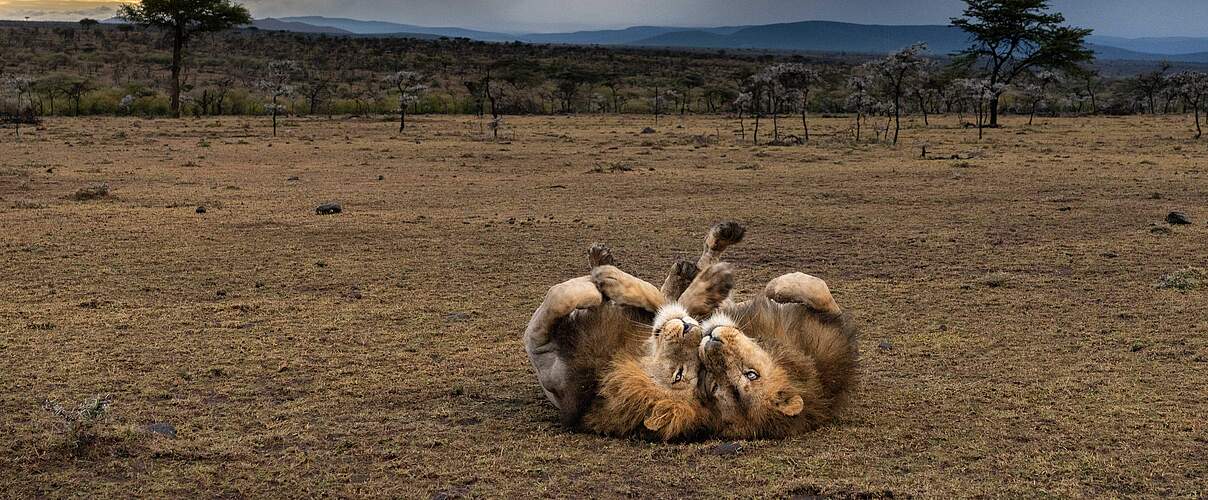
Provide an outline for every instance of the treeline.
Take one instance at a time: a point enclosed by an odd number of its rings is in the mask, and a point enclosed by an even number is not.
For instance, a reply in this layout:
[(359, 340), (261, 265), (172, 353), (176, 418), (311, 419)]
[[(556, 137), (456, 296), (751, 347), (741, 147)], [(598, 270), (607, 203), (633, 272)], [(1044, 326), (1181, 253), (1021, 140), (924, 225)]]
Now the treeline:
[[(1178, 113), (1196, 111), (1202, 106), (1198, 80), (1165, 67), (1133, 77), (1105, 78), (1088, 65), (1069, 71), (1029, 71), (1008, 86), (978, 90), (967, 68), (945, 59), (921, 58), (909, 70), (908, 82), (877, 82), (876, 56), (774, 54), (743, 51), (679, 51), (627, 48), (485, 43), (461, 39), (420, 40), (385, 37), (349, 37), (234, 29), (193, 40), (182, 78), (183, 114), (196, 115), (284, 113), (331, 115), (398, 113), (401, 101), (409, 113), (474, 113), (498, 115), (569, 113), (738, 113), (750, 116), (816, 113), (854, 113), (885, 118), (894, 114), (977, 113), (979, 91), (1001, 100), (1001, 111), (1025, 114), (1088, 113)], [(161, 31), (136, 27), (66, 23), (0, 23), (0, 76), (6, 80), (2, 113), (50, 116), (102, 114), (160, 116), (169, 114), (167, 87), (170, 47)], [(284, 92), (266, 92), (262, 84), (273, 61), (291, 61), (294, 69)], [(422, 91), (404, 97), (390, 79), (400, 71), (414, 72), (422, 78)]]

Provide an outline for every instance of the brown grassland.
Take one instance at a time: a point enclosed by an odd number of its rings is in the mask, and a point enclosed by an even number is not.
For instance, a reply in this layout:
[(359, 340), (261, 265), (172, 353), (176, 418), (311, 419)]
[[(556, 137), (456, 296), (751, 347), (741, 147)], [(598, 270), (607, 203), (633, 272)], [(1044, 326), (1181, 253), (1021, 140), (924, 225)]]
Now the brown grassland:
[[(1010, 119), (980, 142), (952, 116), (908, 125), (899, 148), (840, 140), (849, 119), (814, 119), (815, 141), (807, 146), (751, 146), (733, 138), (734, 120), (718, 117), (666, 118), (655, 134), (640, 134), (649, 116), (511, 118), (505, 142), (484, 140), (473, 117), (417, 117), (400, 138), (389, 121), (286, 119), (281, 138), (269, 138), (267, 119), (50, 119), (18, 143), (6, 129), (0, 147), (0, 496), (408, 497), (999, 496), (1204, 496), (1208, 486), (1208, 290), (1159, 288), (1164, 275), (1208, 264), (1208, 142), (1193, 141), (1188, 117)], [(664, 444), (568, 433), (540, 392), (519, 337), (548, 286), (587, 272), (585, 250), (595, 241), (610, 243), (625, 270), (655, 282), (677, 256), (696, 255), (706, 227), (725, 218), (747, 223), (748, 239), (730, 252), (742, 298), (776, 275), (799, 270), (822, 277), (862, 328), (863, 382), (847, 415), (833, 426), (786, 440)], [(115, 399), (96, 441), (74, 453), (63, 447), (63, 433), (38, 403), (46, 396), (74, 403), (107, 392)], [(79, 202), (71, 194), (99, 182), (111, 187), (107, 197)], [(344, 203), (342, 215), (315, 216), (314, 207), (329, 200)], [(1185, 211), (1194, 224), (1171, 227), (1163, 220), (1171, 210)], [(175, 439), (144, 430), (152, 422), (174, 425)], [(920, 159), (918, 140), (927, 140), (930, 159)]]

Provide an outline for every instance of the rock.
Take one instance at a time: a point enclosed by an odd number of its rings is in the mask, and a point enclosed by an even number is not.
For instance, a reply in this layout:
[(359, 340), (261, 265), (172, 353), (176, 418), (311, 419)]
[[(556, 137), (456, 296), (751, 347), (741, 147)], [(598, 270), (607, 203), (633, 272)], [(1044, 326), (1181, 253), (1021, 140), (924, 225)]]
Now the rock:
[(337, 214), (342, 212), (342, 206), (338, 203), (328, 203), (320, 205), (316, 209), (316, 214), (323, 215)]
[(741, 444), (734, 442), (723, 443), (716, 446), (709, 450), (709, 454), (717, 456), (729, 456), (739, 454), (743, 449)]
[(383, 181), (384, 179), (384, 175), (378, 175), (377, 178), (378, 181)]
[(656, 133), (656, 130), (650, 127), (646, 127), (642, 129), (641, 133), (644, 134), (651, 134)]
[(287, 181), (298, 181), (301, 179), (297, 176), (291, 176), (287, 178)]
[(454, 312), (446, 315), (445, 320), (449, 322), (457, 322), (464, 321), (470, 319), (470, 314), (462, 312)]
[(199, 214), (203, 214), (207, 213), (207, 209), (203, 206), (198, 206), (195, 211), (195, 213)]
[(879, 343), (878, 348), (883, 351), (889, 351), (893, 349), (893, 345), (891, 341), (887, 339), (884, 339)]
[(1187, 225), (1191, 224), (1191, 220), (1189, 218), (1186, 214), (1182, 212), (1175, 211), (1168, 214), (1166, 218), (1166, 222), (1172, 225)]
[(153, 423), (145, 427), (145, 430), (151, 433), (157, 434), (173, 439), (177, 437), (177, 433), (175, 428), (172, 424), (159, 422), (161, 423)]

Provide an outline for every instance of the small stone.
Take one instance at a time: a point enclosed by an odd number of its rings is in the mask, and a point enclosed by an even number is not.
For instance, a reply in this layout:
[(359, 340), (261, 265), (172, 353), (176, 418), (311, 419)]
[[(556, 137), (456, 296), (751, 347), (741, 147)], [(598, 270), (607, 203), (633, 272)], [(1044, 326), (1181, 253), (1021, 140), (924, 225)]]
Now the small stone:
[(1166, 218), (1167, 223), (1174, 225), (1187, 225), (1191, 224), (1191, 220), (1189, 218), (1186, 214), (1182, 212), (1175, 211), (1168, 214)]
[(207, 213), (207, 209), (203, 206), (198, 206), (195, 211), (195, 213), (199, 214), (203, 214)]
[(160, 422), (162, 423), (153, 423), (146, 426), (145, 428), (148, 432), (161, 435), (173, 439), (177, 437), (177, 433), (175, 428), (172, 424)]
[(449, 314), (445, 316), (446, 321), (451, 322), (457, 322), (464, 321), (470, 319), (470, 314), (462, 312), (455, 312)]
[(378, 175), (377, 178), (378, 181), (383, 181), (384, 179), (384, 175)]
[(287, 181), (298, 181), (301, 179), (297, 176), (291, 176), (287, 178)]
[(656, 130), (650, 127), (646, 127), (642, 129), (641, 133), (644, 134), (651, 134), (656, 133)]
[(889, 351), (893, 349), (893, 345), (891, 341), (887, 339), (884, 339), (879, 343), (878, 348), (883, 351)]
[(742, 445), (734, 442), (722, 443), (710, 449), (709, 454), (717, 456), (729, 456), (739, 454), (743, 449)]
[(342, 212), (342, 206), (337, 203), (328, 203), (320, 205), (316, 209), (316, 214), (323, 215), (337, 214)]

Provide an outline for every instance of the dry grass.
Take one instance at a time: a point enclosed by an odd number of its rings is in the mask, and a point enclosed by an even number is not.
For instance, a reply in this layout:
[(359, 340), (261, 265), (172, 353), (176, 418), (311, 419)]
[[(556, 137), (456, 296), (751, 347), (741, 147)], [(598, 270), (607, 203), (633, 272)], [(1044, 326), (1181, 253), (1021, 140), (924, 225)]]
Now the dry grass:
[[(912, 124), (903, 137), (929, 143), (927, 160), (911, 146), (847, 145), (832, 136), (850, 125), (843, 119), (814, 119), (811, 145), (777, 147), (700, 141), (733, 123), (694, 117), (678, 129), (670, 119), (649, 135), (642, 117), (509, 118), (509, 143), (481, 141), (472, 118), (419, 117), (400, 139), (389, 122), (286, 120), (282, 138), (271, 140), (266, 120), (52, 119), (22, 143), (0, 137), (0, 290), (0, 484), (13, 496), (403, 496), (788, 496), (792, 495), (1203, 496), (1208, 475), (1208, 295), (1154, 287), (1170, 270), (1207, 266), (1203, 223), (1153, 234), (1170, 210), (1208, 219), (1204, 143), (1191, 141), (1184, 118), (1043, 119), (1021, 136), (1014, 120), (979, 143), (948, 116), (926, 131)], [(657, 444), (565, 432), (541, 394), (518, 337), (548, 285), (586, 272), (585, 251), (593, 241), (609, 242), (627, 270), (657, 280), (677, 256), (696, 253), (705, 227), (729, 217), (749, 224), (748, 239), (729, 255), (739, 270), (737, 294), (748, 295), (774, 276), (799, 269), (825, 278), (863, 327), (864, 382), (846, 419), (832, 427), (784, 441)], [(113, 393), (112, 413), (85, 454), (62, 453), (38, 403), (45, 397), (76, 402), (97, 393)], [(100, 203), (69, 200), (78, 188), (104, 183), (121, 196)], [(315, 206), (341, 202), (342, 214), (315, 216)], [(171, 424), (175, 438), (145, 430), (149, 424)], [(995, 272), (1010, 278), (993, 287)]]

